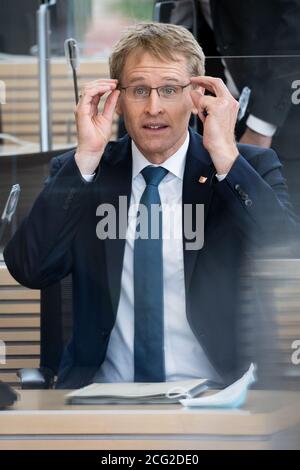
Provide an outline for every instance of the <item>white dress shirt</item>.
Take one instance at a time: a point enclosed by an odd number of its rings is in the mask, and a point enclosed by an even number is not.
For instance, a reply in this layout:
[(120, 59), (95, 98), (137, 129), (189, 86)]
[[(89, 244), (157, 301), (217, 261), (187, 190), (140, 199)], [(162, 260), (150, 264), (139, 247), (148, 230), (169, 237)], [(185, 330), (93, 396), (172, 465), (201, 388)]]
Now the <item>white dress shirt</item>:
[[(171, 381), (202, 377), (218, 380), (219, 378), (191, 329), (186, 316), (185, 290), (183, 250), (182, 230), (170, 231), (170, 217), (164, 217), (165, 207), (174, 204), (176, 225), (182, 226), (182, 191), (186, 154), (189, 143), (189, 132), (186, 139), (179, 150), (161, 165), (169, 171), (158, 187), (162, 205), (163, 267), (164, 311), (164, 343), (166, 380)], [(134, 382), (134, 274), (133, 269), (134, 237), (136, 226), (136, 218), (139, 202), (146, 185), (141, 171), (151, 163), (144, 157), (132, 140), (132, 156), (133, 160), (132, 177), (132, 189), (129, 210), (128, 224), (121, 282), (121, 289), (116, 321), (111, 334), (105, 359), (95, 377), (96, 382)], [(201, 306), (199, 302), (199, 315), (201, 315)]]

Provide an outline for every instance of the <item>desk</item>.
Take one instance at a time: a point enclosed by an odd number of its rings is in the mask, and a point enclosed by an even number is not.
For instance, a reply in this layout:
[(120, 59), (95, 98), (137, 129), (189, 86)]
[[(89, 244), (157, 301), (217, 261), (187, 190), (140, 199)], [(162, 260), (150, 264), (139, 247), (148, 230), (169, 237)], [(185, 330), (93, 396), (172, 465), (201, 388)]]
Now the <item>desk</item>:
[(259, 449), (282, 448), (300, 448), (300, 418), (299, 393), (275, 391), (250, 391), (245, 406), (239, 410), (211, 410), (189, 409), (176, 404), (168, 405), (116, 405), (86, 406), (64, 405), (64, 395), (68, 391), (58, 390), (51, 391), (39, 390), (35, 391), (25, 390), (20, 392), (20, 399), (12, 409), (0, 412), (0, 449), (117, 449), (195, 449)]

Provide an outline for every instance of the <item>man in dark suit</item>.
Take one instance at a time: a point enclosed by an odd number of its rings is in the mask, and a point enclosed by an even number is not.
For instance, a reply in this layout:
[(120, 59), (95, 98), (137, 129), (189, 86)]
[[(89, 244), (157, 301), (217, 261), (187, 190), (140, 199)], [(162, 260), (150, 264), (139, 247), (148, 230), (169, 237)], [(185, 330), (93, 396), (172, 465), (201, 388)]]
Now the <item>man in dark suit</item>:
[[(94, 81), (84, 86), (76, 112), (78, 135), (78, 149), (54, 159), (48, 183), (35, 202), (31, 211), (5, 249), (4, 257), (11, 274), (21, 283), (32, 288), (44, 288), (72, 273), (74, 319), (73, 336), (62, 357), (57, 387), (76, 388), (97, 381), (159, 381), (203, 377), (226, 381), (235, 376), (237, 368), (237, 337), (239, 269), (245, 254), (255, 246), (263, 247), (282, 240), (295, 225), (277, 155), (273, 151), (235, 143), (234, 132), (238, 104), (221, 80), (204, 76), (204, 58), (201, 48), (187, 29), (177, 26), (151, 23), (133, 26), (117, 43), (110, 58), (111, 79)], [(116, 142), (110, 142), (114, 109), (123, 115), (128, 135)], [(187, 127), (191, 113), (197, 113), (204, 124), (203, 138)], [(99, 100), (108, 92), (102, 113), (98, 109)], [(171, 205), (176, 218), (167, 218)], [(151, 214), (154, 207), (159, 208), (157, 219)], [(203, 95), (206, 88), (213, 96)], [(202, 238), (204, 224), (204, 245)]]

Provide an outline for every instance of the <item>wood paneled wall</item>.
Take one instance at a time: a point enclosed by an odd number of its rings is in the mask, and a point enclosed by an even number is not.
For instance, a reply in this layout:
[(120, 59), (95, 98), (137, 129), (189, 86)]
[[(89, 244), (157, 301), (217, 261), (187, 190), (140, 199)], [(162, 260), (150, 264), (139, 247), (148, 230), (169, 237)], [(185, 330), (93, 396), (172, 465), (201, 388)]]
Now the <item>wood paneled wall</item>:
[(0, 263), (0, 339), (2, 347), (5, 345), (6, 353), (5, 361), (0, 353), (0, 380), (7, 382), (14, 386), (19, 387), (19, 380), (16, 374), (18, 369), (26, 367), (39, 367), (40, 345), (40, 291), (28, 289), (19, 285), (12, 277), (3, 263)]

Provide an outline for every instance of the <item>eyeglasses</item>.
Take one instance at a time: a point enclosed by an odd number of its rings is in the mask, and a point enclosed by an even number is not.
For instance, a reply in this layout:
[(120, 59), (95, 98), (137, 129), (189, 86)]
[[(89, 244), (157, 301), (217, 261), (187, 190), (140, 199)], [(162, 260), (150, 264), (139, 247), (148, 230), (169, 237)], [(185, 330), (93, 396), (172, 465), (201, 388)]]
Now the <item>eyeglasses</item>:
[(149, 98), (152, 90), (156, 90), (159, 97), (164, 100), (169, 101), (175, 101), (179, 99), (182, 95), (184, 87), (185, 88), (191, 84), (189, 83), (185, 85), (165, 85), (157, 87), (151, 87), (143, 85), (132, 86), (124, 87), (119, 86), (118, 88), (125, 91), (128, 100), (135, 101), (143, 101)]

